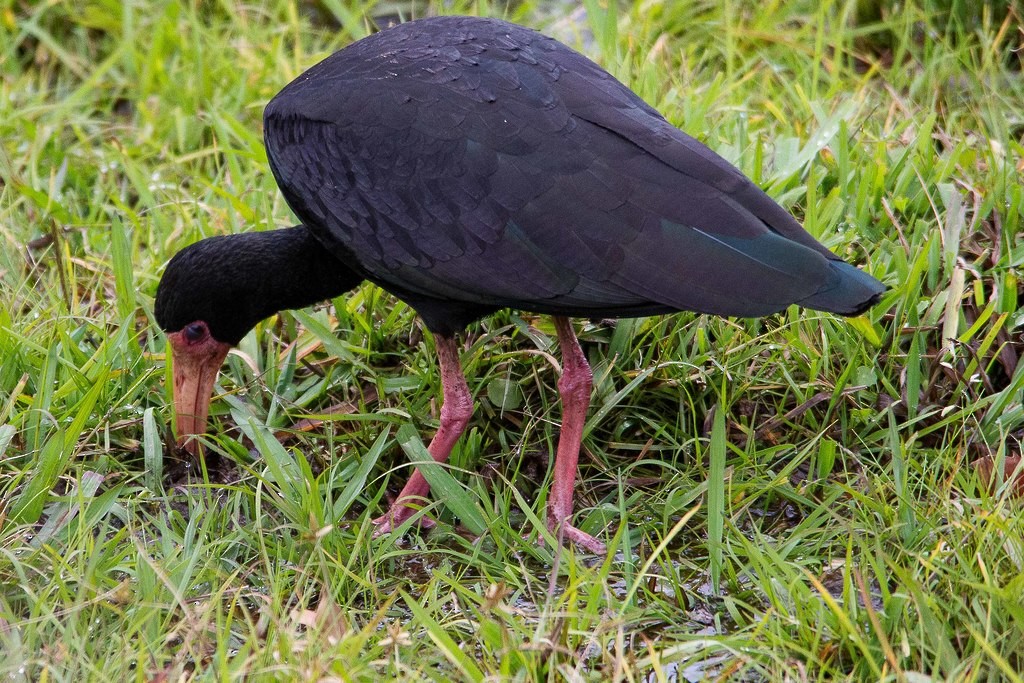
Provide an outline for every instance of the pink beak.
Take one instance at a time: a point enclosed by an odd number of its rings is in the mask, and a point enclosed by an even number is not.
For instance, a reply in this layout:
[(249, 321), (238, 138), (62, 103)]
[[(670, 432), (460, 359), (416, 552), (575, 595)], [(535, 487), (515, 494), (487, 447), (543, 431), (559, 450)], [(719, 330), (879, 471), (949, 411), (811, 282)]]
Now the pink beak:
[(195, 437), (205, 433), (210, 402), (216, 377), (231, 347), (210, 337), (195, 343), (188, 342), (181, 331), (168, 334), (169, 348), (173, 366), (173, 391), (175, 407), (175, 428), (178, 444), (194, 455), (198, 453), (198, 441)]

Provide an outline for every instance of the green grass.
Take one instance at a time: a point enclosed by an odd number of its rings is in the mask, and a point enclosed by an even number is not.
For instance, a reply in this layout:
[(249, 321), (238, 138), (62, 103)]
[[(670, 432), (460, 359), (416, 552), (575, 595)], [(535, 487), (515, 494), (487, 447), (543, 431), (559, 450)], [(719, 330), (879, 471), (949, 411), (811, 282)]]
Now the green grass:
[[(987, 456), (996, 470), (1019, 453), (1024, 427), (1024, 314), (1018, 307), (1024, 251), (1024, 94), (1019, 7), (966, 11), (970, 3), (900, 4), (897, 12), (872, 2), (624, 2), (611, 14), (603, 1), (588, 0), (586, 18), (557, 4), (444, 3), (447, 10), (504, 16), (551, 32), (599, 61), (675, 122), (739, 165), (805, 222), (808, 231), (891, 286), (883, 303), (857, 322), (794, 309), (760, 322), (682, 315), (577, 326), (596, 378), (581, 462), (577, 524), (610, 541), (607, 559), (536, 544), (559, 417), (551, 324), (543, 318), (505, 311), (470, 328), (461, 355), (478, 406), (469, 431), (439, 477), (447, 494), (428, 508), (439, 528), (373, 540), (371, 520), (409, 471), (409, 456), (437, 425), (439, 382), (430, 338), (410, 310), (369, 285), (327, 305), (266, 320), (243, 341), (221, 374), (209, 444), (230, 463), (228, 478), (167, 461), (171, 413), (162, 335), (151, 319), (153, 294), (163, 266), (176, 250), (207, 235), (276, 228), (293, 222), (268, 170), (259, 130), (262, 107), (283, 85), (319, 59), (366, 33), (374, 3), (209, 3), (0, 0), (0, 674), (11, 680), (297, 679), (558, 680), (912, 680), (1021, 680), (1024, 660), (1024, 512), (1002, 479), (988, 487), (970, 462)], [(281, 445), (273, 436), (312, 416), (325, 420)]]

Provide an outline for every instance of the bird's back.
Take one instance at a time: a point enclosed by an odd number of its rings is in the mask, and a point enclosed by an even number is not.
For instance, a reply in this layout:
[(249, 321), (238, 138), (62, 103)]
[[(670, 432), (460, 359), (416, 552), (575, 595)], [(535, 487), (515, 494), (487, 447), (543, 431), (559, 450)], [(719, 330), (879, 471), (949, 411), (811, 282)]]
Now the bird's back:
[(311, 68), (281, 91), (265, 110), (265, 135), (272, 169), (292, 209), (333, 252), (362, 274), (411, 303), (436, 331), (450, 331), (491, 310), (504, 307), (578, 316), (634, 316), (682, 309), (727, 315), (754, 316), (778, 311), (793, 303), (845, 314), (857, 313), (875, 301), (883, 288), (876, 280), (843, 262), (807, 234), (794, 219), (730, 164), (681, 131), (590, 60), (539, 33), (497, 20), (445, 16), (406, 23), (353, 44)]

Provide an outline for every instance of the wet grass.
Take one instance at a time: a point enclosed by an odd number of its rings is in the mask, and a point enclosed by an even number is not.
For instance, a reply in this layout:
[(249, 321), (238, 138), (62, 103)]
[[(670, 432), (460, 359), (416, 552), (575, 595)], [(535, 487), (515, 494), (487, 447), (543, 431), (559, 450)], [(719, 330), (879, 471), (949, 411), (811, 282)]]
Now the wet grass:
[(908, 680), (913, 673), (954, 680), (1020, 680), (1024, 619), (1024, 513), (1003, 475), (1019, 455), (1024, 428), (1021, 291), (1024, 135), (1020, 16), (1000, 6), (973, 14), (936, 2), (890, 10), (876, 3), (631, 2), (608, 15), (605, 2), (584, 2), (587, 14), (550, 6), (446, 3), (447, 10), (502, 15), (545, 30), (586, 51), (681, 126), (733, 161), (800, 217), (814, 235), (891, 286), (882, 304), (855, 322), (795, 309), (758, 322), (689, 315), (577, 325), (596, 380), (585, 436), (577, 524), (609, 542), (607, 558), (536, 544), (559, 417), (553, 329), (546, 319), (504, 311), (470, 328), (462, 350), (477, 413), (443, 477), (445, 496), (426, 510), (441, 523), (434, 531), (373, 539), (370, 522), (409, 473), (407, 450), (437, 425), (439, 386), (431, 340), (410, 310), (370, 286), (316, 309), (274, 316), (243, 340), (220, 376), (209, 447), (222, 461), (208, 469), (176, 463), (168, 446), (171, 414), (162, 335), (152, 321), (152, 296), (164, 263), (180, 247), (207, 235), (286, 226), (293, 221), (268, 171), (259, 128), (263, 104), (302, 69), (368, 31), (363, 7), (348, 3), (29, 2), (0, 0), (0, 648), (0, 672), (11, 680), (136, 680), (260, 678), (354, 681), (396, 676), (431, 680)]

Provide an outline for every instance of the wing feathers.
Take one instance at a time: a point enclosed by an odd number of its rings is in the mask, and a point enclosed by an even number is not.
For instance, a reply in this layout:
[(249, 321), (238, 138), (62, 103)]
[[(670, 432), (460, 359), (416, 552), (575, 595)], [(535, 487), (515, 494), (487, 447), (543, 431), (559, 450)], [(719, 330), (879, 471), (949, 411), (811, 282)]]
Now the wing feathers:
[(266, 108), (267, 156), (292, 208), (325, 243), (333, 243), (364, 274), (412, 302), (459, 302), (462, 308), (512, 306), (534, 310), (624, 315), (679, 309), (736, 315), (761, 315), (797, 302), (837, 311), (878, 284), (870, 277), (831, 264), (837, 258), (805, 232), (794, 219), (722, 158), (666, 122), (656, 111), (586, 58), (534, 32), (493, 20), (446, 20), (446, 33), (415, 30), (416, 22), (389, 30), (336, 53), (285, 88)]

